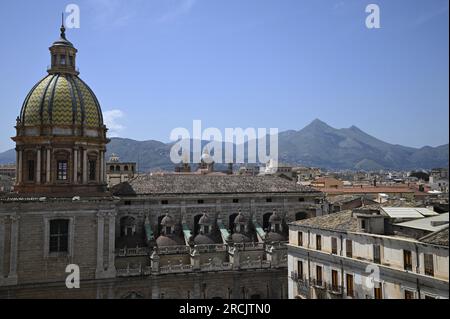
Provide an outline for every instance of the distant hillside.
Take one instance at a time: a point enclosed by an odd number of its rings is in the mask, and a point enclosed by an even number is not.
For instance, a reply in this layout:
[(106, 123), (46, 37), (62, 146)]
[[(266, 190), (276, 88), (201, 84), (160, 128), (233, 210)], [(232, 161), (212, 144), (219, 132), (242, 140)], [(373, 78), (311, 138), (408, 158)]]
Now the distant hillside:
[[(430, 169), (436, 167), (447, 167), (449, 162), (449, 144), (436, 147), (427, 146), (419, 149), (386, 143), (371, 136), (354, 126), (342, 129), (336, 129), (319, 120), (315, 120), (300, 131), (290, 130), (279, 134), (279, 161), (297, 165), (301, 165), (332, 169), (378, 170), (383, 169), (402, 169), (409, 170)], [(108, 146), (107, 157), (114, 153), (118, 154), (123, 161), (133, 161), (138, 163), (141, 171), (160, 170), (171, 170), (175, 167), (170, 160), (170, 153), (171, 145), (156, 141), (138, 141), (121, 138), (113, 138)], [(0, 154), (0, 164), (15, 162), (15, 151), (11, 150)]]

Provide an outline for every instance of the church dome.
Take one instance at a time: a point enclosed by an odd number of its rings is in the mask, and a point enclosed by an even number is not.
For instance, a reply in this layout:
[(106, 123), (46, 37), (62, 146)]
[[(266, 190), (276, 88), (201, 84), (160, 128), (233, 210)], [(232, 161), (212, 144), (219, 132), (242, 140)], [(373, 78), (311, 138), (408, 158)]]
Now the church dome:
[(81, 126), (94, 129), (103, 127), (103, 119), (100, 105), (94, 93), (77, 75), (68, 73), (54, 73), (47, 76), (35, 85), (26, 98), (23, 105), (20, 116), (21, 123), (24, 127), (46, 125), (55, 126)]

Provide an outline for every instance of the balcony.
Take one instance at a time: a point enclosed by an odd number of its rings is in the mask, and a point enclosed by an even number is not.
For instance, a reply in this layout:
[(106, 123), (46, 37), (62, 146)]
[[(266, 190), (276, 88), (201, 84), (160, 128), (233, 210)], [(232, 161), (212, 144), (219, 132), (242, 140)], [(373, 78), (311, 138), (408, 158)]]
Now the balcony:
[(327, 286), (327, 290), (332, 294), (338, 295), (342, 295), (343, 293), (343, 287), (339, 285), (334, 285), (332, 284)]

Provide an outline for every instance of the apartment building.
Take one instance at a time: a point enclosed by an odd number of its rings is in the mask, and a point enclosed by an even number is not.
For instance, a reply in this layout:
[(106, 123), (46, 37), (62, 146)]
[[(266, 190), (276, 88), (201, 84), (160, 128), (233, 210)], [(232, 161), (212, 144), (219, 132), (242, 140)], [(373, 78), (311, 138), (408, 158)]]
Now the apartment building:
[(288, 282), (289, 298), (310, 299), (411, 299), (449, 298), (448, 229), (448, 214), (436, 222), (436, 216), (411, 218), (416, 221), (408, 232), (404, 224), (407, 217), (403, 215), (400, 222), (379, 208), (366, 207), (289, 223), (288, 265), (289, 275)]

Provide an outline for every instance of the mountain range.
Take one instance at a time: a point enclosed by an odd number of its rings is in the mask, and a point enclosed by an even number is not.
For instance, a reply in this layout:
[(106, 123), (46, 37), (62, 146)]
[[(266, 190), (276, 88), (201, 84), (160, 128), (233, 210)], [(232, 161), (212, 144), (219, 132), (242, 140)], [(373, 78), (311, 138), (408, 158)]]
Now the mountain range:
[[(386, 169), (399, 170), (412, 170), (429, 169), (437, 167), (447, 167), (449, 162), (449, 144), (436, 147), (427, 146), (420, 148), (414, 148), (386, 143), (364, 132), (355, 126), (348, 128), (336, 129), (319, 120), (315, 120), (300, 131), (291, 130), (279, 133), (279, 161), (289, 164), (316, 167), (327, 169), (374, 170)], [(122, 138), (112, 138), (108, 148), (107, 157), (114, 153), (120, 156), (121, 161), (128, 161), (137, 162), (140, 171), (166, 170), (173, 170), (174, 165), (170, 160), (170, 151), (173, 143), (165, 143), (153, 140), (145, 141), (138, 141)], [(13, 163), (16, 155), (13, 149), (0, 154), (0, 164)]]

